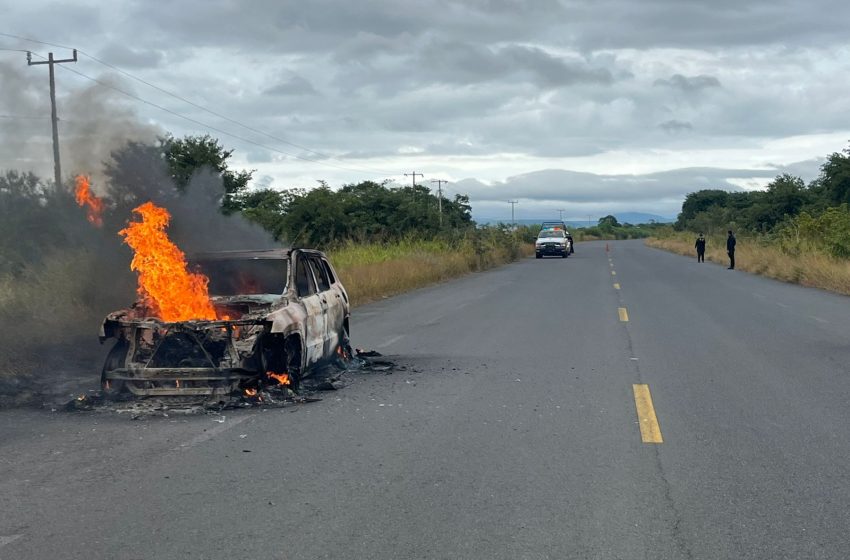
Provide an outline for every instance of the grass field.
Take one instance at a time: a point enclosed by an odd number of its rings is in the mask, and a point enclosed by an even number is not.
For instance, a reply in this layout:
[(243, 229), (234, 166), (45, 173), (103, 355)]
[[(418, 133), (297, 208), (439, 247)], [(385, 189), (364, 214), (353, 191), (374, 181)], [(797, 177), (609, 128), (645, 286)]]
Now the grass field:
[(534, 250), (532, 245), (519, 245), (516, 249), (500, 244), (483, 244), (477, 247), (467, 240), (456, 243), (441, 241), (415, 241), (411, 240), (385, 245), (367, 245), (351, 244), (329, 251), (329, 257), (337, 270), (354, 306), (411, 290), (476, 271), (488, 269), (533, 254)]
[[(850, 295), (850, 261), (834, 258), (814, 249), (796, 254), (790, 254), (777, 245), (762, 240), (738, 237), (736, 249), (736, 269), (792, 283), (819, 288), (843, 294)], [(696, 257), (694, 245), (696, 234), (686, 233), (673, 233), (662, 238), (652, 238), (645, 241), (647, 245), (680, 254)], [(729, 265), (725, 247), (726, 236), (717, 236), (707, 239), (706, 260)]]

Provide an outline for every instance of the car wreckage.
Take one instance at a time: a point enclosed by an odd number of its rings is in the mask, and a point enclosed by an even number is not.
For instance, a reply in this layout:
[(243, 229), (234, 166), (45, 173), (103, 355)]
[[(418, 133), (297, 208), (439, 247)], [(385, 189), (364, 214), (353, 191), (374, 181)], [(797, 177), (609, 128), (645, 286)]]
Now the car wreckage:
[(144, 301), (138, 301), (132, 307), (109, 314), (103, 322), (100, 333), (101, 343), (115, 338), (102, 370), (101, 382), (104, 392), (112, 394), (127, 391), (137, 396), (182, 395), (224, 396), (239, 391), (253, 391), (269, 385), (283, 384), (297, 390), (300, 380), (316, 366), (342, 356), (350, 355), (349, 336), (349, 298), (331, 264), (321, 251), (302, 249), (276, 249), (263, 251), (233, 251), (195, 255), (189, 258), (189, 264), (209, 278), (210, 300), (216, 311), (216, 319), (166, 322), (154, 317)]

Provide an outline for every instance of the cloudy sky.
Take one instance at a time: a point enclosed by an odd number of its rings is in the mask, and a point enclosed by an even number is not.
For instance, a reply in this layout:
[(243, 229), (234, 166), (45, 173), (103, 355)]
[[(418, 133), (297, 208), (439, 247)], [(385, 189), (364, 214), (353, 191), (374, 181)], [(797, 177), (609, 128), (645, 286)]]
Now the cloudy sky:
[[(850, 4), (844, 0), (469, 0), (256, 1), (184, 0), (168, 4), (133, 0), (59, 2), (3, 0), (0, 33), (81, 49), (80, 62), (57, 69), (64, 172), (97, 171), (98, 162), (125, 139), (147, 139), (166, 130), (177, 135), (211, 133), (234, 151), (235, 165), (255, 169), (255, 186), (308, 187), (323, 179), (334, 185), (368, 179), (406, 181), (403, 172), (424, 172), (425, 180), (448, 179), (448, 193), (469, 193), (477, 218), (509, 218), (508, 199), (518, 200), (517, 217), (547, 219), (563, 208), (568, 219), (634, 210), (675, 217), (685, 193), (702, 188), (754, 189), (786, 170), (812, 180), (824, 155), (845, 148), (850, 140), (850, 34)], [(65, 49), (0, 35), (0, 169), (32, 169), (52, 177), (47, 66), (26, 67), (26, 55), (13, 49), (33, 50), (35, 60), (51, 51), (63, 59), (71, 54)]]

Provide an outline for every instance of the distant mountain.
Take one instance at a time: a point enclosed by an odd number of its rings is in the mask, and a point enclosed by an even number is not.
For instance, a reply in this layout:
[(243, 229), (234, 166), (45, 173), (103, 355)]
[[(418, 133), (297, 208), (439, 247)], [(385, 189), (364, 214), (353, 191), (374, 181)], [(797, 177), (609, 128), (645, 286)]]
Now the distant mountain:
[[(623, 212), (613, 214), (620, 223), (628, 223), (634, 225), (652, 223), (672, 223), (676, 219), (653, 214), (637, 212)], [(568, 227), (575, 228), (586, 227), (596, 225), (600, 217), (591, 217), (591, 221), (583, 220), (564, 220)], [(516, 223), (522, 225), (538, 225), (545, 221), (557, 220), (557, 218), (546, 217), (548, 218), (528, 219), (516, 219)], [(502, 218), (498, 219), (483, 217), (474, 217), (477, 223), (484, 224), (508, 223), (511, 221)]]
[(670, 223), (675, 222), (676, 218), (671, 218), (653, 214), (637, 212), (624, 212), (620, 213), (614, 214), (617, 219), (620, 223), (643, 224), (655, 222), (656, 223)]

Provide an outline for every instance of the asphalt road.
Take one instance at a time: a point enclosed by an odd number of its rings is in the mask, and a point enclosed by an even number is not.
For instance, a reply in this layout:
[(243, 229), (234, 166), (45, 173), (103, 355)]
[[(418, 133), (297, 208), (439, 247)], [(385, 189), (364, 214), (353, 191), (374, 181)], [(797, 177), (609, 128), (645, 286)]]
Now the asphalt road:
[[(0, 560), (83, 559), (473, 558), (490, 559), (846, 559), (850, 549), (850, 298), (784, 284), (644, 247), (636, 242), (582, 243), (571, 259), (532, 259), (357, 309), (352, 327), (355, 346), (378, 349), (407, 370), (351, 374), (349, 386), (317, 403), (263, 411), (227, 412), (224, 419), (208, 416), (156, 418), (132, 422), (125, 415), (21, 410), (0, 412)], [(648, 387), (652, 406), (636, 410), (635, 385)]]

